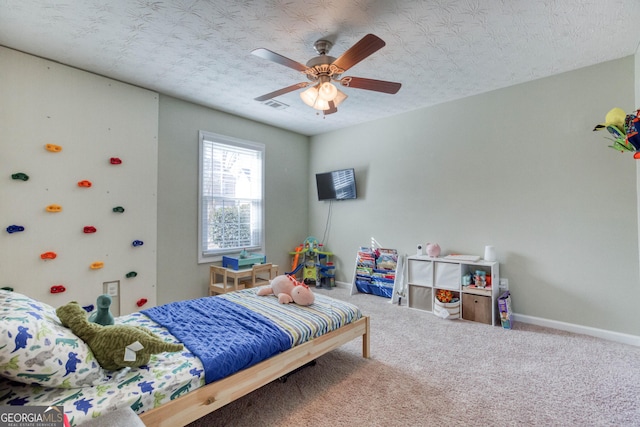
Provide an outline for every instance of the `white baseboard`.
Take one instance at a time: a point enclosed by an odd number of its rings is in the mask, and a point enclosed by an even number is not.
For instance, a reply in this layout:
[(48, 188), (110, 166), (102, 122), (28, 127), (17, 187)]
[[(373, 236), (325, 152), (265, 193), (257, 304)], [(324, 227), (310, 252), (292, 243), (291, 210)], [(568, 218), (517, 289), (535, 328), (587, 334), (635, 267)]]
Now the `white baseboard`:
[[(621, 343), (640, 347), (640, 336), (633, 335), (585, 326), (531, 316), (514, 313), (514, 321), (561, 330), (574, 333), (582, 334)], [(336, 281), (336, 287), (351, 289), (351, 283)]]
[(573, 324), (552, 320), (514, 313), (513, 316), (515, 322), (521, 322), (570, 332), (592, 336), (599, 338), (621, 343), (640, 347), (640, 336), (632, 335), (580, 325)]

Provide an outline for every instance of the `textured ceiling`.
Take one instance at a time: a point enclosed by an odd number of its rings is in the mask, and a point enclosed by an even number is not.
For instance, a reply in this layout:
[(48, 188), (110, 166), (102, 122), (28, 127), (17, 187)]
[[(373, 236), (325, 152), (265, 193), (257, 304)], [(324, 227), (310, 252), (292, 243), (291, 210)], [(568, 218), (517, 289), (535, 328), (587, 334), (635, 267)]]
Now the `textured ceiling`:
[[(28, 53), (190, 101), (308, 135), (313, 135), (536, 79), (636, 53), (640, 39), (640, 0), (209, 0), (0, 0), (0, 45)], [(386, 46), (350, 69), (345, 75), (402, 82), (399, 93), (391, 95), (353, 88), (342, 89), (349, 96), (336, 113), (325, 117), (301, 102), (298, 90), (275, 99), (289, 106), (279, 110), (252, 99), (307, 79), (302, 73), (250, 54), (253, 49), (263, 47), (302, 63), (317, 55), (312, 44), (321, 37), (335, 43), (329, 55), (337, 57), (369, 32), (385, 40)]]

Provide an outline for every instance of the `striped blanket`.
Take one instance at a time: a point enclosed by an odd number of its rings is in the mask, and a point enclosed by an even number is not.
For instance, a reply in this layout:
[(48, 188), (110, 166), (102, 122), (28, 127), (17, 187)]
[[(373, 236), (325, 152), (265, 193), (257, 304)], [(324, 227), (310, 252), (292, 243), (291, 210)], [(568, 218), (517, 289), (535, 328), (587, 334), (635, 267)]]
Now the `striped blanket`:
[(256, 289), (247, 289), (240, 291), (225, 294), (218, 296), (243, 306), (270, 319), (288, 333), (291, 338), (291, 347), (295, 346), (334, 330), (361, 318), (363, 313), (354, 305), (315, 293), (315, 302), (309, 306), (301, 306), (294, 304), (280, 304), (275, 296), (271, 295), (263, 296), (256, 295)]

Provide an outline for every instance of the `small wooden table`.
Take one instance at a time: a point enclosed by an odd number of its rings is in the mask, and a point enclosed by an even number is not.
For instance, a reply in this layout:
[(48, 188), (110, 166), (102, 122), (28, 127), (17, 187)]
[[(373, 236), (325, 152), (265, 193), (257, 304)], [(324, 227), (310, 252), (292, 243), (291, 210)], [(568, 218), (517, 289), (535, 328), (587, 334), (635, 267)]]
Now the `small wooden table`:
[[(210, 268), (210, 276), (209, 295), (222, 294), (252, 286), (251, 282), (244, 279), (251, 279), (253, 270), (253, 268), (251, 268), (236, 270), (219, 266), (212, 265)], [(278, 276), (278, 265), (272, 264), (272, 277)]]

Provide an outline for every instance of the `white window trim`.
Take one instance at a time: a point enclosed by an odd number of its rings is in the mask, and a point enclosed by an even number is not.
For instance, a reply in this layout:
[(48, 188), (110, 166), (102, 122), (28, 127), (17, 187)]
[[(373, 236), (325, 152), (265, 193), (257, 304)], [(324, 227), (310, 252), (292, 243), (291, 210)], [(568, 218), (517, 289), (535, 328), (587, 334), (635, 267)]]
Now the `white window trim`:
[(260, 218), (262, 234), (260, 252), (264, 254), (265, 250), (266, 229), (265, 231), (265, 177), (266, 161), (265, 156), (266, 152), (265, 145), (266, 144), (248, 141), (219, 134), (205, 131), (199, 131), (198, 178), (198, 209), (197, 244), (198, 264), (218, 262), (222, 261), (222, 256), (235, 253), (231, 251), (226, 254), (204, 255), (202, 250), (203, 246), (202, 235), (202, 214), (203, 190), (202, 186), (203, 180), (203, 146), (204, 140), (215, 141), (220, 143), (238, 146), (262, 152), (262, 192), (261, 196), (262, 200), (261, 219)]

